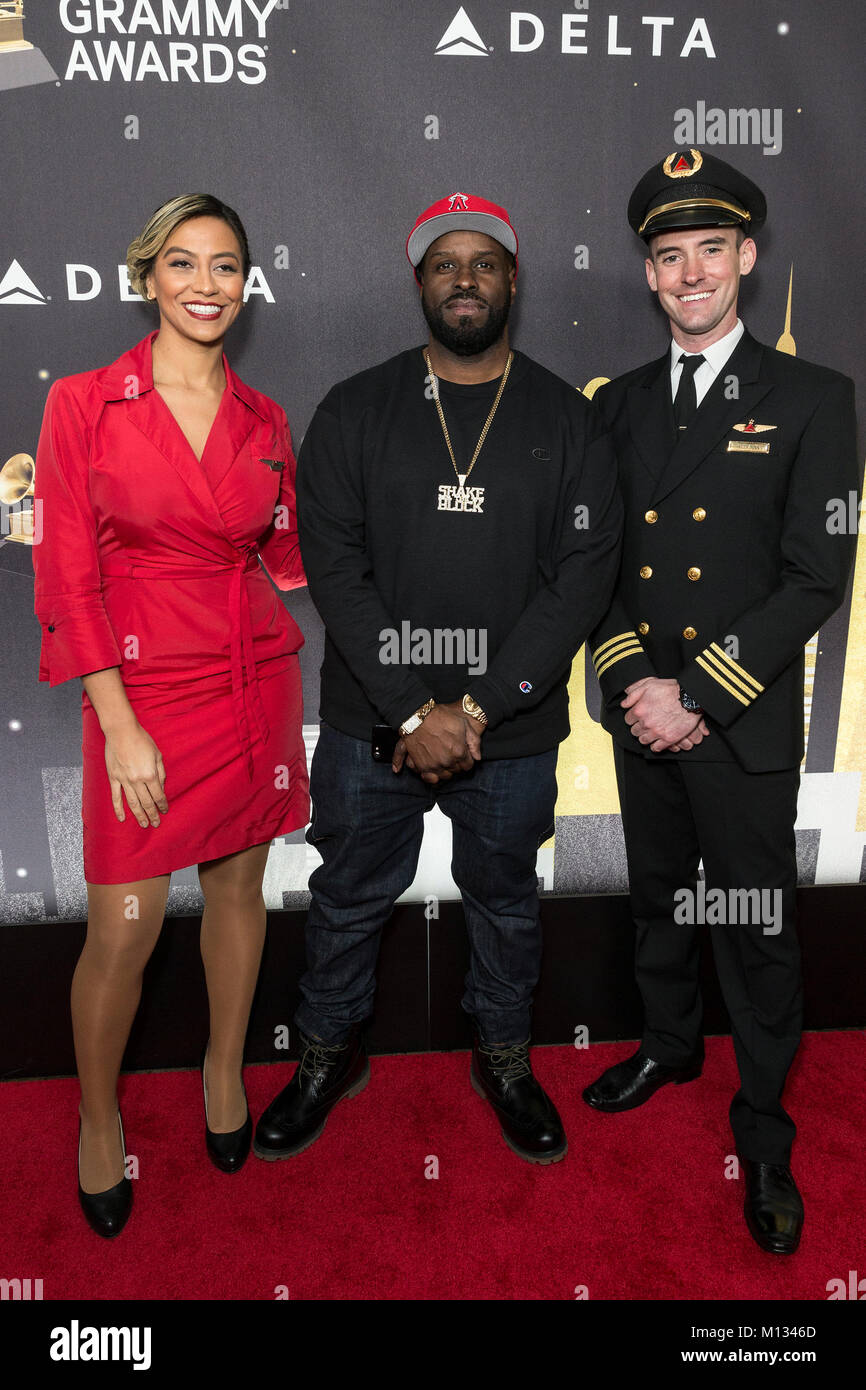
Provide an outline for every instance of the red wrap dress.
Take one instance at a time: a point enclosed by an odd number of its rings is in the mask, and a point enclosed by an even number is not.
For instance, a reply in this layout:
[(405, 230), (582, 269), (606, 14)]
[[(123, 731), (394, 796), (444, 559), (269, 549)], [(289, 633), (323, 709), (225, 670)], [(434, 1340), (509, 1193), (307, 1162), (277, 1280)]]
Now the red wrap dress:
[(152, 386), (153, 333), (109, 366), (57, 380), (48, 395), (35, 465), (35, 506), (41, 509), (42, 540), (33, 547), (36, 613), (43, 630), (39, 679), (54, 684), (116, 665), (137, 719), (159, 747), (165, 767), (168, 808), (157, 827), (140, 827), (123, 797), (125, 821), (114, 815), (104, 754), (105, 740), (94, 708), (82, 688), (84, 879), (94, 883), (130, 883), (235, 852), (304, 826), (309, 818), (308, 780), (302, 732), (302, 692), (298, 654), (304, 638), (275, 593), (259, 561), (282, 591), (304, 585), (295, 513), (295, 465), (285, 414), (275, 402), (239, 381), (223, 357), (227, 384), (200, 463), (161, 396)]

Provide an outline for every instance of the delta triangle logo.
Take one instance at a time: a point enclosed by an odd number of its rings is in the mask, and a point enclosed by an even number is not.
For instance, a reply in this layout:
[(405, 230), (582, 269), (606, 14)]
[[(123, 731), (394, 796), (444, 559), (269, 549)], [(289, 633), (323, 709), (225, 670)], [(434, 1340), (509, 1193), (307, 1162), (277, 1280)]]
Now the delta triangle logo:
[(487, 47), (469, 18), (465, 8), (461, 6), (447, 28), (435, 50), (435, 56), (489, 56)]
[(48, 302), (15, 258), (0, 281), (0, 304), (32, 305), (37, 304), (43, 305)]

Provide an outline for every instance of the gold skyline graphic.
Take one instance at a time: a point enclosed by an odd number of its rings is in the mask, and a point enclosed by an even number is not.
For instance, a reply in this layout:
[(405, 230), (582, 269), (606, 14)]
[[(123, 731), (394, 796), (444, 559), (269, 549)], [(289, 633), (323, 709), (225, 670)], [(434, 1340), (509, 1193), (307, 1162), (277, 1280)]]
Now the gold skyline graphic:
[(776, 343), (776, 350), (789, 354), (796, 357), (796, 345), (791, 333), (792, 284), (793, 280), (793, 262), (790, 270), (785, 322), (783, 331)]

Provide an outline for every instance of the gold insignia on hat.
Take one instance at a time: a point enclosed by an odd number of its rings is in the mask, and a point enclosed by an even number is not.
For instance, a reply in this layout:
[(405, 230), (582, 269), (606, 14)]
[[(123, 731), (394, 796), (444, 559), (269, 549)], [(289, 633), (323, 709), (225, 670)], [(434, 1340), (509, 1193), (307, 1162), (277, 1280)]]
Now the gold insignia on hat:
[(749, 433), (760, 433), (776, 429), (777, 425), (756, 423), (754, 419), (749, 419), (747, 422), (733, 425), (732, 428), (738, 432)]
[(699, 171), (703, 163), (703, 157), (700, 151), (690, 147), (688, 152), (693, 159), (690, 165), (685, 151), (679, 150), (670, 154), (663, 163), (663, 173), (671, 179), (690, 177)]

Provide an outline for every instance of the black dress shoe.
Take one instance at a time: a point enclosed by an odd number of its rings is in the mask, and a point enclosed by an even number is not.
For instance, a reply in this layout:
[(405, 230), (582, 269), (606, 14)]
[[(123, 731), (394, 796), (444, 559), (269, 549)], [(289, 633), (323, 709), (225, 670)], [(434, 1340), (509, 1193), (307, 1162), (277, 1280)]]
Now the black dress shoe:
[(633, 1056), (607, 1069), (598, 1080), (582, 1091), (583, 1100), (593, 1108), (607, 1112), (619, 1112), (638, 1107), (651, 1097), (660, 1087), (670, 1082), (682, 1084), (700, 1076), (704, 1058), (703, 1048), (687, 1063), (676, 1067), (664, 1065), (654, 1061), (640, 1049)]
[[(133, 1183), (126, 1175), (115, 1185), (109, 1189), (93, 1194), (85, 1193), (80, 1182), (81, 1119), (79, 1115), (79, 1172), (78, 1193), (81, 1206), (89, 1225), (100, 1237), (111, 1238), (120, 1233), (126, 1223), (132, 1208), (133, 1196)], [(117, 1111), (125, 1166), (126, 1159), (121, 1116)]]
[(355, 1024), (343, 1044), (329, 1045), (301, 1034), (303, 1049), (301, 1060), (291, 1080), (266, 1109), (256, 1127), (253, 1150), (262, 1159), (275, 1160), (298, 1154), (306, 1149), (322, 1134), (330, 1110), (342, 1097), (353, 1097), (363, 1090), (369, 1080), (370, 1068), (360, 1024)]
[(759, 1246), (769, 1252), (779, 1254), (793, 1253), (798, 1248), (804, 1217), (803, 1201), (788, 1166), (741, 1159), (745, 1171), (746, 1185), (744, 1212), (749, 1231)]
[(249, 1153), (252, 1136), (252, 1124), (249, 1108), (243, 1125), (234, 1131), (222, 1133), (210, 1131), (207, 1121), (207, 1088), (205, 1078), (205, 1066), (209, 1048), (209, 1043), (203, 1056), (201, 1068), (206, 1125), (206, 1146), (208, 1154), (215, 1166), (225, 1173), (236, 1173), (243, 1165)]
[(490, 1103), (499, 1121), (503, 1137), (510, 1148), (521, 1157), (531, 1162), (547, 1164), (559, 1161), (567, 1153), (567, 1142), (559, 1115), (553, 1103), (532, 1073), (529, 1057), (529, 1042), (499, 1048), (487, 1045), (476, 1032), (474, 1039), (470, 1075), (471, 1084), (478, 1094)]

